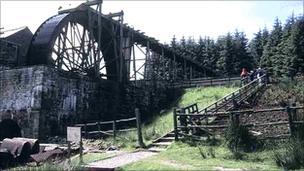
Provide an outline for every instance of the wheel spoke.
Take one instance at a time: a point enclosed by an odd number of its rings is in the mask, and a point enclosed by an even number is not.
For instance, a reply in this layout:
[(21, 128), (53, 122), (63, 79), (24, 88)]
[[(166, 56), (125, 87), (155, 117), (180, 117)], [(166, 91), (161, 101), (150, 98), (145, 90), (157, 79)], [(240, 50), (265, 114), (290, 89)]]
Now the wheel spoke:
[(52, 49), (52, 53), (51, 57), (56, 68), (68, 71), (76, 71), (83, 74), (101, 74), (106, 75), (105, 65), (104, 58), (102, 52), (104, 50), (108, 50), (111, 45), (112, 41), (108, 42), (103, 48), (102, 51), (100, 46), (96, 40), (95, 36), (89, 31), (87, 27), (80, 24), (76, 22), (69, 22), (64, 26), (63, 26), (54, 43)]

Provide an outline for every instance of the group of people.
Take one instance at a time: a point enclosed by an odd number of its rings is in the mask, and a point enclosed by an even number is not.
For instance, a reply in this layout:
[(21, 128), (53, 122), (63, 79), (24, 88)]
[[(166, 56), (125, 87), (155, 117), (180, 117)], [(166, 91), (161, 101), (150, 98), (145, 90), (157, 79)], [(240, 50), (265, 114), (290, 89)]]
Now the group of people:
[[(268, 79), (266, 70), (260, 68), (252, 70), (249, 72), (247, 72), (246, 68), (243, 68), (240, 76), (241, 76), (242, 80), (241, 78), (242, 85), (244, 85), (256, 79), (258, 79), (260, 84), (265, 83), (263, 82), (268, 82)], [(265, 74), (265, 76), (262, 80), (262, 75), (263, 77)]]

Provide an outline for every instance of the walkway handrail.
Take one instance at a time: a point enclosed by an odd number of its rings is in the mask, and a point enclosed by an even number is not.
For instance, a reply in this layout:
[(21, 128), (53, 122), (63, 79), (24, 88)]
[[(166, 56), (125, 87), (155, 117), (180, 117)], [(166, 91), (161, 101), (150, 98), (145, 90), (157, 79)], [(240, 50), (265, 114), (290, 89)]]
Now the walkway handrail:
[[(231, 100), (231, 98), (235, 97), (241, 94), (242, 93), (246, 92), (247, 89), (248, 90), (249, 90), (248, 88), (256, 83), (258, 83), (259, 79), (263, 79), (266, 75), (264, 75), (259, 78), (257, 78), (249, 83), (236, 90), (229, 94), (221, 98), (215, 102), (206, 107), (199, 111), (199, 113), (206, 113), (214, 107), (217, 107), (217, 104), (219, 104), (219, 102), (230, 100)], [(244, 92), (241, 90), (245, 90)]]

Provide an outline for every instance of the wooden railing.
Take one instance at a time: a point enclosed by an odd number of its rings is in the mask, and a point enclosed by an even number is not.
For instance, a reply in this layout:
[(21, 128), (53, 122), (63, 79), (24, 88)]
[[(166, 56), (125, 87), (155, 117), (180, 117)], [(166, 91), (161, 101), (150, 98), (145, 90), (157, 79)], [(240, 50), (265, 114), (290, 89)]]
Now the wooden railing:
[(132, 80), (131, 83), (135, 85), (135, 82), (138, 87), (141, 87), (149, 85), (156, 84), (157, 87), (161, 87), (165, 86), (171, 88), (187, 88), (205, 86), (214, 86), (225, 85), (233, 83), (238, 81), (242, 81), (240, 77), (233, 77), (221, 78), (207, 77), (205, 78), (197, 78), (189, 80), (183, 80), (179, 81), (171, 82), (167, 80), (162, 80), (164, 81), (158, 80), (145, 80), (147, 79), (139, 80), (135, 80), (137, 81)]
[[(265, 76), (265, 75), (258, 79), (256, 79), (245, 85), (233, 92), (221, 98), (215, 102), (206, 107), (199, 111), (199, 113), (209, 113), (218, 112), (218, 110), (222, 108), (228, 104), (229, 103), (234, 101), (236, 102), (241, 101), (249, 97), (250, 96), (263, 86), (265, 85), (265, 80), (264, 82)], [(262, 81), (260, 82), (260, 78)]]
[[(82, 134), (85, 138), (89, 138), (93, 136), (93, 135), (98, 136), (101, 138), (104, 136), (113, 136), (115, 142), (116, 138), (118, 132), (122, 132), (137, 131), (138, 141), (140, 147), (144, 147), (143, 139), (142, 137), (141, 122), (141, 118), (140, 113), (138, 107), (137, 109), (136, 107), (135, 112), (136, 117), (129, 118), (116, 120), (108, 121), (101, 121), (89, 123), (79, 124), (74, 125), (74, 126), (83, 128)], [(119, 129), (118, 125), (122, 123), (128, 123), (133, 122), (136, 121), (135, 126), (126, 128), (124, 129)], [(101, 127), (105, 125), (106, 125), (108, 129), (110, 127), (113, 129), (103, 130), (105, 129)]]
[[(117, 132), (135, 131), (136, 129), (137, 128), (121, 129), (117, 129), (118, 124), (123, 122), (127, 122), (136, 121), (136, 117), (131, 118), (116, 120), (109, 121), (99, 122), (101, 121), (91, 123), (77, 124), (74, 126), (81, 127), (82, 127), (82, 133), (86, 139), (87, 138), (97, 134), (98, 135), (101, 137), (104, 135), (106, 135), (116, 137)], [(103, 131), (102, 126), (107, 125), (107, 127), (109, 127), (108, 125), (111, 125), (112, 130), (104, 130)]]
[[(174, 110), (174, 126), (175, 140), (178, 140), (180, 135), (191, 137), (192, 135), (188, 133), (190, 129), (206, 129), (210, 130), (219, 129), (223, 129), (227, 128), (231, 124), (236, 122), (240, 125), (247, 127), (258, 127), (262, 126), (281, 125), (288, 125), (290, 134), (286, 135), (277, 135), (265, 137), (263, 138), (283, 138), (295, 135), (295, 125), (304, 124), (304, 121), (297, 120), (297, 110), (304, 109), (304, 106), (300, 106), (296, 107), (286, 106), (288, 107), (282, 108), (265, 109), (255, 110), (251, 110), (233, 111), (223, 112), (204, 114), (194, 114), (184, 113), (179, 110)], [(288, 121), (277, 121), (271, 122), (253, 123), (239, 124), (239, 116), (246, 114), (254, 114), (254, 115), (263, 113), (268, 112), (286, 112)], [(208, 125), (208, 118), (216, 116), (219, 117), (229, 117), (231, 121), (227, 124), (218, 124)], [(194, 119), (196, 122), (197, 120), (201, 121), (206, 120), (203, 124), (198, 125), (197, 123), (194, 123)]]
[[(180, 127), (184, 127), (187, 126), (187, 122), (188, 118), (186, 117), (190, 117), (192, 116), (197, 118), (204, 119), (206, 120), (206, 124), (208, 124), (208, 120), (209, 116), (220, 116), (216, 114), (218, 114), (220, 109), (224, 108), (226, 106), (230, 103), (233, 105), (227, 109), (226, 108), (227, 111), (232, 110), (241, 101), (245, 100), (264, 86), (266, 82), (266, 75), (261, 76), (261, 77), (256, 79), (245, 85), (233, 92), (221, 98), (215, 102), (204, 108), (200, 110), (197, 109), (197, 104), (195, 104), (188, 106), (184, 108), (179, 108), (174, 109), (173, 115), (174, 123), (174, 130), (176, 137), (177, 140), (178, 138), (178, 132), (177, 134), (178, 128), (177, 122), (179, 119), (180, 123)], [(220, 127), (224, 127), (222, 124)], [(210, 126), (213, 127), (218, 127), (216, 126)], [(195, 108), (196, 110), (193, 109)]]
[(170, 87), (177, 88), (189, 88), (193, 87), (208, 86), (214, 86), (225, 85), (230, 84), (237, 81), (239, 81), (242, 79), (239, 77), (235, 77), (229, 78), (231, 77), (225, 78), (216, 78), (208, 77), (210, 78), (202, 79), (194, 79), (177, 82), (172, 83), (170, 86)]

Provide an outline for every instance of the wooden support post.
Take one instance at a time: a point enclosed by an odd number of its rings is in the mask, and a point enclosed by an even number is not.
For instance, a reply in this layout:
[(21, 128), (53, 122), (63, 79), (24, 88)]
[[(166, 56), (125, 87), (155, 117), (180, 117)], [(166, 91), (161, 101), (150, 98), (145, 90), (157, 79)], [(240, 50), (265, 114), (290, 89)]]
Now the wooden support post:
[(174, 129), (174, 133), (175, 141), (178, 141), (178, 137), (177, 122), (177, 114), (176, 116), (177, 112), (176, 114), (177, 110), (178, 109), (174, 108), (173, 113), (173, 117)]
[(116, 140), (116, 119), (114, 119), (112, 125), (113, 123), (112, 127), (113, 125), (113, 140), (115, 144)]
[(295, 135), (293, 121), (292, 115), (292, 111), (289, 105), (288, 107), (287, 105), (286, 109), (286, 113), (287, 111), (289, 125), (290, 129), (290, 133), (293, 138)]
[(70, 141), (66, 142), (68, 143), (68, 149), (67, 154), (68, 152), (67, 156), (68, 154), (68, 164), (71, 165), (71, 142)]
[[(134, 43), (132, 47), (133, 57), (133, 69), (134, 73), (135, 87), (136, 85), (137, 77), (136, 76), (137, 72), (136, 71), (136, 58), (135, 53), (135, 49), (134, 45), (135, 47)], [(133, 32), (132, 34), (132, 40), (133, 38)]]
[(145, 58), (145, 62), (144, 75), (144, 79), (149, 79), (147, 74), (148, 68), (150, 65), (150, 59), (151, 61), (150, 56), (150, 43), (151, 42), (147, 41), (147, 44)]
[(87, 123), (84, 124), (85, 133), (85, 137), (87, 140), (88, 136)]
[(190, 81), (193, 77), (193, 74), (192, 67), (190, 64)]
[(297, 110), (296, 108), (295, 110), (296, 104), (297, 103), (292, 103), (291, 106), (293, 107), (292, 111), (292, 115), (293, 121), (298, 121)]
[(140, 112), (138, 108), (135, 108), (135, 112), (136, 118), (137, 127), (138, 143), (139, 147), (144, 148), (145, 146), (144, 142), (143, 141), (142, 133), (141, 124), (141, 119)]
[[(208, 125), (209, 124), (208, 117), (209, 116), (205, 116), (205, 124)], [(207, 131), (207, 135), (208, 141), (210, 139), (209, 134)], [(206, 112), (206, 114), (207, 114), (207, 113)]]
[(102, 138), (101, 127), (100, 121), (97, 122), (97, 123), (99, 134), (100, 140)]
[(80, 144), (79, 153), (79, 163), (80, 165), (83, 164), (83, 144), (82, 140), (78, 143)]
[[(187, 121), (187, 116), (181, 116), (179, 117), (180, 125), (184, 127), (185, 128), (182, 128), (183, 131), (187, 134), (188, 134), (188, 130), (187, 125), (188, 124)], [(180, 108), (181, 114), (186, 114), (185, 108), (181, 108), (181, 110)]]

